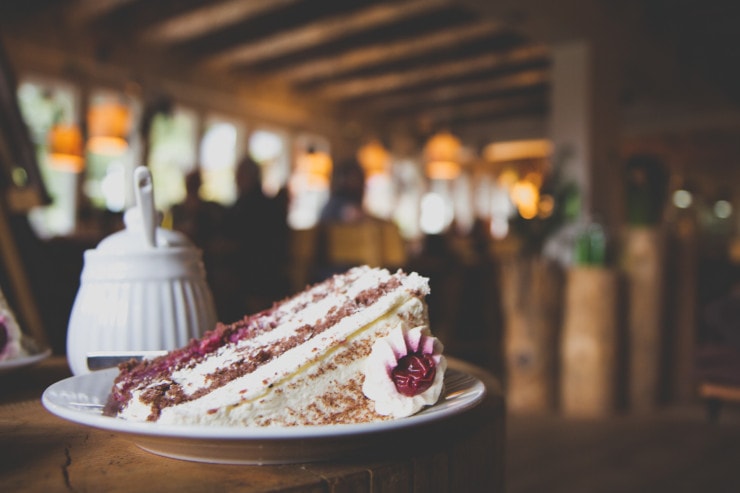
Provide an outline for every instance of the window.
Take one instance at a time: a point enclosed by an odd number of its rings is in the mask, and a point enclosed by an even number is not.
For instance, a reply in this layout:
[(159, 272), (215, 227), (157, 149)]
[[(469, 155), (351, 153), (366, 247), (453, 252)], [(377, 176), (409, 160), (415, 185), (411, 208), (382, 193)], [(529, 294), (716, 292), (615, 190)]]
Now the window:
[(218, 202), (225, 205), (229, 205), (235, 202), (237, 193), (234, 176), (234, 172), (238, 157), (242, 155), (243, 149), (241, 143), (244, 133), (243, 127), (233, 121), (218, 117), (211, 117), (206, 124), (203, 138), (200, 145), (200, 160), (203, 177), (202, 195), (204, 199)]
[(454, 215), (453, 194), (452, 196), (451, 183), (447, 180), (431, 180), (429, 190), (422, 198), (420, 212), (420, 226), (422, 231), (427, 234), (440, 234), (447, 230), (453, 221)]
[(403, 237), (410, 240), (420, 238), (423, 234), (420, 223), (421, 207), (422, 198), (426, 190), (426, 182), (421, 170), (420, 164), (411, 159), (401, 159), (394, 162), (394, 175), (396, 182), (396, 206), (392, 217), (399, 227)]
[(56, 125), (72, 128), (79, 121), (78, 108), (79, 95), (71, 85), (56, 81), (41, 80), (31, 78), (21, 81), (18, 87), (18, 101), (21, 112), (35, 147), (37, 159), (45, 186), (52, 199), (52, 205), (36, 208), (30, 212), (29, 219), (33, 228), (40, 237), (47, 238), (52, 236), (68, 234), (74, 230), (77, 204), (76, 193), (77, 175), (74, 170), (60, 165), (50, 158), (48, 140), (52, 128)]
[(175, 204), (182, 202), (185, 197), (184, 176), (196, 167), (197, 153), (197, 132), (198, 122), (197, 115), (194, 111), (181, 107), (175, 107), (171, 115), (159, 114), (153, 119), (150, 135), (150, 148), (148, 160), (148, 165), (152, 174), (156, 205), (159, 210), (168, 210)]
[(88, 139), (86, 151), (86, 170), (83, 190), (93, 207), (119, 213), (133, 203), (133, 190), (127, 177), (132, 176), (139, 155), (140, 145), (138, 133), (133, 131), (133, 122), (138, 121), (141, 107), (138, 101), (114, 91), (96, 90), (91, 95), (87, 117), (88, 129)]
[(276, 196), (287, 184), (290, 172), (290, 164), (287, 141), (287, 137), (283, 133), (265, 129), (258, 129), (251, 134), (249, 140), (249, 154), (260, 166), (262, 170), (262, 184), (265, 194), (272, 197)]
[(291, 176), (289, 185), (290, 199), (288, 214), (288, 223), (291, 228), (299, 230), (312, 228), (318, 223), (321, 211), (329, 197), (330, 189), (329, 189), (332, 165), (328, 140), (317, 136), (301, 135), (294, 141), (295, 167)]

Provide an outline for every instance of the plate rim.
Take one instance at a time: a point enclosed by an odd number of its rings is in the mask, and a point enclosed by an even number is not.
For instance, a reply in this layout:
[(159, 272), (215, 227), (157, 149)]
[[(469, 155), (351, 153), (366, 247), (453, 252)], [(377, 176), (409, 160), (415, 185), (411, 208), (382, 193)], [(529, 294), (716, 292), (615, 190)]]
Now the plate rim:
[(12, 358), (6, 360), (0, 361), (0, 372), (17, 369), (35, 364), (51, 356), (52, 352), (51, 348), (46, 348), (44, 349), (33, 353)]
[(76, 423), (111, 432), (156, 439), (212, 440), (235, 442), (242, 441), (285, 441), (351, 437), (361, 435), (389, 432), (401, 428), (408, 428), (452, 417), (475, 407), (481, 403), (487, 394), (486, 386), (478, 377), (462, 370), (448, 369), (448, 374), (458, 374), (467, 378), (470, 382), (466, 390), (465, 400), (455, 404), (448, 412), (434, 412), (439, 403), (408, 417), (379, 422), (335, 425), (314, 425), (283, 427), (243, 427), (200, 425), (165, 425), (147, 422), (134, 422), (75, 409), (57, 403), (51, 394), (75, 380), (95, 379), (109, 377), (111, 386), (118, 369), (112, 368), (91, 373), (69, 377), (54, 383), (45, 389), (41, 397), (42, 404), (51, 413), (63, 419)]

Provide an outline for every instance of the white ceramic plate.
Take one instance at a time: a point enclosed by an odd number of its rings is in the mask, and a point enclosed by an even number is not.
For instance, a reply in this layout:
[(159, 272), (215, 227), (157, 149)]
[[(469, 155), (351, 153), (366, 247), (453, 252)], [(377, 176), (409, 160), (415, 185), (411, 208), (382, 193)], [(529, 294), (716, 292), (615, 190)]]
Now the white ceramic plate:
[(270, 428), (248, 428), (162, 425), (127, 421), (102, 415), (101, 411), (118, 370), (110, 369), (67, 378), (48, 387), (42, 395), (42, 403), (51, 413), (73, 422), (125, 435), (144, 450), (168, 457), (205, 462), (251, 464), (309, 462), (344, 457), (351, 453), (356, 454), (376, 452), (397, 447), (399, 443), (421, 443), (434, 440), (434, 430), (429, 428), (444, 420), (451, 419), (480, 403), (485, 395), (485, 387), (480, 380), (464, 372), (448, 369), (445, 376), (445, 391), (438, 403), (410, 417), (377, 423)]
[(12, 371), (35, 364), (47, 358), (51, 355), (51, 349), (46, 349), (38, 352), (6, 360), (0, 361), (0, 374)]

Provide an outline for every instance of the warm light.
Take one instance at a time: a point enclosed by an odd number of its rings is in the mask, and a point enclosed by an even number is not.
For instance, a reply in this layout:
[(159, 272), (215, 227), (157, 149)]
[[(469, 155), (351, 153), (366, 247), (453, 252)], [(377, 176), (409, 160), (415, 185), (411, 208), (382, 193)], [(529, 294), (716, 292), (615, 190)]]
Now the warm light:
[(390, 161), (390, 154), (380, 142), (376, 140), (372, 140), (359, 149), (357, 155), (357, 159), (368, 177), (380, 174), (387, 174)]
[(84, 160), (82, 154), (83, 141), (80, 129), (75, 125), (55, 125), (51, 130), (48, 137), (49, 161), (50, 167), (61, 171), (77, 173), (84, 169)]
[(430, 179), (443, 180), (453, 180), (459, 176), (460, 172), (460, 166), (458, 163), (451, 161), (433, 161), (426, 164), (426, 174)]
[(511, 189), (518, 180), (518, 173), (512, 169), (508, 168), (501, 172), (497, 179), (499, 186), (507, 190)]
[(508, 235), (509, 231), (509, 223), (507, 217), (497, 216), (492, 216), (491, 219), (489, 229), (492, 237), (496, 239), (503, 239)]
[(430, 138), (426, 144), (424, 150), (424, 156), (426, 163), (426, 172), (428, 177), (432, 179), (449, 180), (455, 179), (460, 173), (460, 162), (461, 144), (460, 140), (449, 132), (439, 132)]
[(11, 179), (14, 185), (20, 188), (27, 187), (29, 180), (28, 172), (23, 168), (19, 166), (12, 167), (11, 175)]
[(693, 201), (693, 197), (691, 193), (687, 190), (680, 189), (675, 191), (672, 198), (674, 205), (678, 208), (685, 209), (691, 206)]
[(420, 226), (422, 231), (427, 234), (439, 234), (443, 232), (448, 225), (447, 219), (448, 213), (447, 206), (443, 197), (437, 193), (431, 192), (424, 195), (421, 201), (421, 207)]
[(102, 103), (92, 106), (88, 112), (88, 138), (87, 147), (89, 151), (96, 154), (111, 155), (115, 156), (124, 153), (128, 147), (127, 138), (130, 127), (130, 117), (128, 108), (118, 103)]
[(377, 173), (367, 176), (364, 199), (364, 206), (372, 215), (379, 218), (390, 219), (396, 208), (396, 200), (393, 180), (390, 174), (386, 173)]
[(525, 180), (520, 180), (512, 187), (511, 194), (512, 201), (517, 207), (521, 216), (525, 219), (531, 219), (537, 216), (539, 200), (539, 191), (535, 184)]
[(493, 162), (504, 162), (535, 159), (545, 159), (550, 157), (552, 150), (552, 145), (549, 140), (539, 139), (534, 139), (530, 140), (522, 140), (492, 143), (486, 146), (483, 151), (483, 156), (486, 161)]
[(238, 130), (234, 124), (227, 122), (218, 122), (210, 125), (202, 139), (200, 150), (200, 155), (201, 165), (204, 170), (228, 170), (231, 175), (231, 168), (236, 160), (236, 148), (238, 136)]
[(503, 218), (508, 218), (512, 217), (516, 210), (514, 206), (507, 190), (501, 187), (497, 186), (493, 188), (490, 198), (489, 209), (490, 215)]
[(524, 176), (524, 180), (534, 184), (535, 187), (539, 189), (543, 183), (543, 177), (542, 173), (536, 172), (529, 172)]
[(249, 142), (249, 147), (250, 155), (260, 164), (270, 160), (275, 159), (283, 152), (284, 145), (283, 141), (279, 135), (265, 130), (258, 130), (251, 134)]
[(553, 196), (546, 194), (540, 197), (538, 211), (538, 217), (545, 219), (553, 215), (555, 203)]
[(328, 153), (317, 151), (303, 153), (298, 159), (296, 165), (296, 173), (302, 176), (302, 183), (306, 188), (313, 189), (321, 189), (328, 188), (332, 171), (332, 160)]
[(726, 200), (719, 200), (714, 203), (713, 209), (715, 216), (720, 219), (725, 219), (729, 218), (732, 214), (733, 209), (731, 203)]
[(484, 160), (491, 163), (501, 163), (503, 168), (497, 178), (498, 185), (509, 190), (511, 200), (523, 218), (531, 219), (537, 216), (544, 218), (549, 217), (554, 211), (554, 199), (550, 196), (544, 196), (540, 199), (540, 189), (544, 180), (545, 167), (552, 151), (552, 145), (549, 140), (541, 139), (531, 139), (492, 143), (486, 146), (483, 151)]

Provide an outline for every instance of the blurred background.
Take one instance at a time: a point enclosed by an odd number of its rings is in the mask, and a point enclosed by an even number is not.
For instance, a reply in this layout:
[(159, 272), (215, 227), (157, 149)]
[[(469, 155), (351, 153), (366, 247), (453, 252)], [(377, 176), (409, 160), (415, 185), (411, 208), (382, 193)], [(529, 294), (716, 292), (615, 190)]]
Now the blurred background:
[[(366, 264), (417, 271), (431, 279), (429, 309), (433, 332), (445, 343), (447, 353), (485, 367), (501, 379), (508, 405), (508, 483), (513, 491), (728, 491), (728, 475), (737, 457), (737, 427), (706, 428), (702, 415), (716, 423), (725, 404), (740, 401), (740, 233), (738, 176), (740, 153), (740, 3), (720, 0), (559, 0), (428, 0), (335, 2), (327, 0), (3, 0), (0, 13), (0, 284), (27, 333), (64, 355), (67, 324), (83, 264), (83, 252), (123, 227), (123, 212), (133, 205), (132, 172), (138, 164), (150, 167), (163, 227), (182, 231), (201, 249), (220, 320), (231, 322), (351, 265)], [(613, 421), (613, 416), (645, 416), (648, 420)]]
[(734, 383), (737, 378), (739, 232), (740, 82), (737, 24), (740, 6), (730, 1), (664, 0), (458, 1), (196, 0), (6, 0), (0, 4), (0, 122), (2, 286), (26, 326), (63, 355), (69, 313), (78, 288), (83, 252), (122, 227), (122, 213), (133, 204), (132, 169), (142, 163), (151, 169), (162, 226), (183, 231), (202, 251), (221, 320), (230, 322), (350, 265), (367, 264), (417, 271), (431, 278), (430, 318), (450, 354), (481, 365), (502, 378), (511, 409), (595, 415), (696, 401), (705, 383)]

